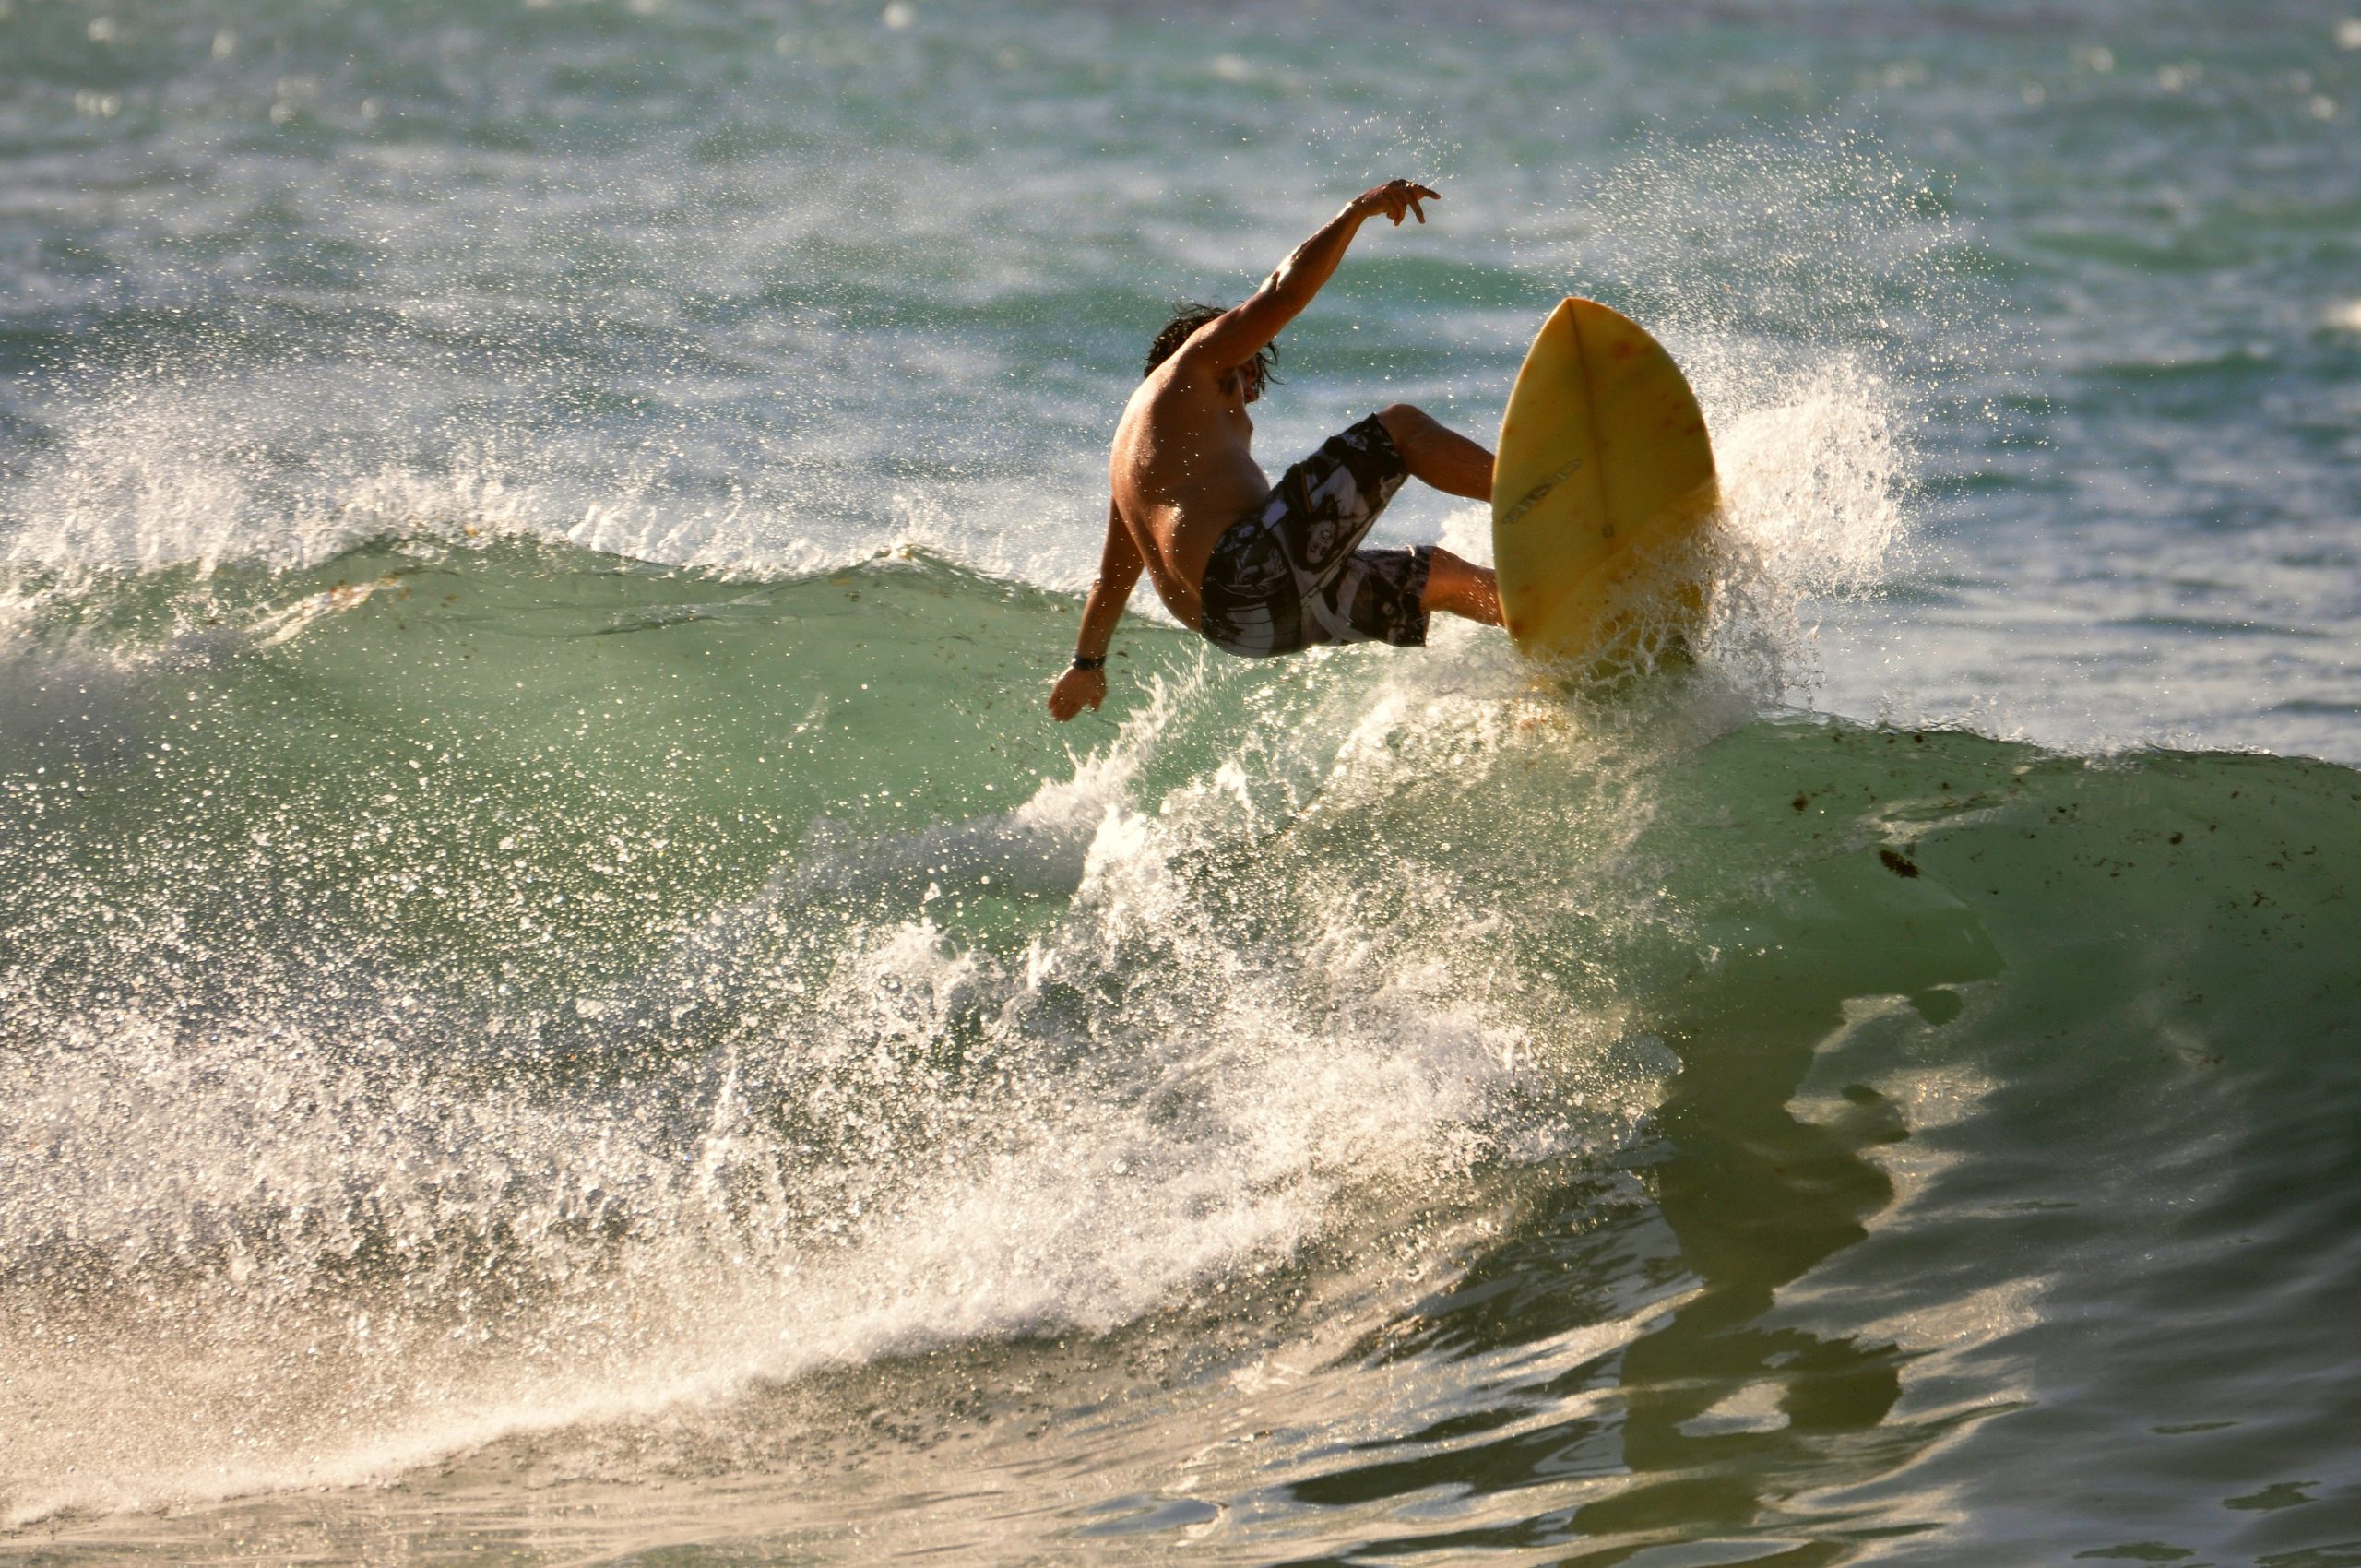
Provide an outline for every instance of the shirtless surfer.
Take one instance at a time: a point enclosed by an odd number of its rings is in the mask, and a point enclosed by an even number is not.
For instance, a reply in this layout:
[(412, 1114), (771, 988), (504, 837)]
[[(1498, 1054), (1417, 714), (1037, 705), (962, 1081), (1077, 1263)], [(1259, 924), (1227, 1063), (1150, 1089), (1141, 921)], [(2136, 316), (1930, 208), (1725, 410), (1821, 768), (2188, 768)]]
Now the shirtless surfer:
[(1397, 226), (1439, 193), (1399, 178), (1360, 195), (1308, 240), (1239, 307), (1187, 306), (1154, 339), (1144, 377), (1121, 418), (1110, 455), (1110, 505), (1101, 565), (1086, 604), (1073, 665), (1055, 681), (1047, 705), (1061, 722), (1104, 699), (1107, 646), (1143, 568), (1173, 615), (1227, 652), (1253, 657), (1291, 653), (1318, 643), (1371, 640), (1422, 647), (1431, 610), (1498, 625), (1501, 614), (1494, 573), (1433, 546), (1378, 551), (1357, 548), (1405, 478), (1413, 477), (1455, 496), (1489, 500), (1493, 455), (1409, 405), (1392, 404), (1332, 438), (1272, 485), (1250, 452), (1253, 426), (1246, 407), (1259, 398), (1275, 354), (1271, 341), (1328, 280), (1365, 219), (1382, 214)]

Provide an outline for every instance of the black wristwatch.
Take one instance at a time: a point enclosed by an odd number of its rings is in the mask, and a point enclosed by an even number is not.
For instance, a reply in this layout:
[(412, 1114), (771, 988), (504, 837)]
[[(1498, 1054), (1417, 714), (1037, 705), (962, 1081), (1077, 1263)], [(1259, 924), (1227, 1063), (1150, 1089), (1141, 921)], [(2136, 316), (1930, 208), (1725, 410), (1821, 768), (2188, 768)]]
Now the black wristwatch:
[(1106, 656), (1092, 658), (1077, 653), (1073, 659), (1071, 669), (1082, 671), (1103, 671), (1106, 664)]

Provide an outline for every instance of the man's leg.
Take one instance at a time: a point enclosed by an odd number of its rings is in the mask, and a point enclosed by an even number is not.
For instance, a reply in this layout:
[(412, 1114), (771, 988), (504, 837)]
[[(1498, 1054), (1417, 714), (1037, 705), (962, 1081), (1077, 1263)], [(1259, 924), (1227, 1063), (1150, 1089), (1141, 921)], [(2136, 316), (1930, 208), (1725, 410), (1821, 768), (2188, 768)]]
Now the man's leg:
[(1428, 612), (1443, 611), (1483, 624), (1496, 625), (1502, 622), (1495, 572), (1472, 564), (1439, 547), (1430, 553), (1427, 581), (1420, 600)]
[(1376, 416), (1387, 432), (1411, 476), (1448, 493), (1476, 500), (1490, 500), (1494, 455), (1477, 444), (1441, 424), (1418, 408), (1397, 403), (1381, 410)]
[[(1416, 407), (1395, 403), (1377, 414), (1412, 476), (1437, 489), (1469, 499), (1490, 500), (1494, 455), (1443, 425)], [(1442, 611), (1487, 624), (1502, 624), (1495, 574), (1439, 548), (1432, 552), (1421, 603), (1428, 612)]]

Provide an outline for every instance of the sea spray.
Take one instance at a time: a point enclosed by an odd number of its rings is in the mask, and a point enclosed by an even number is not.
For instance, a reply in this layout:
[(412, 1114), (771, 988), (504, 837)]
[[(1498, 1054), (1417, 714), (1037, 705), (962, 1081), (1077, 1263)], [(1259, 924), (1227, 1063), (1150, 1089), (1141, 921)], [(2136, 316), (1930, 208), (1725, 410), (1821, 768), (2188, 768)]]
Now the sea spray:
[[(1219, 737), (1234, 728), (1194, 661), (1099, 759), (958, 827), (831, 829), (826, 800), (798, 841), (759, 801), (698, 823), (645, 792), (677, 771), (678, 748), (590, 742), (607, 766), (536, 784), (550, 753), (512, 730), (493, 743), (323, 715), (301, 733), (338, 758), (336, 773), (291, 794), (236, 756), (295, 742), (265, 695), (357, 631), (468, 636), (469, 576), (453, 594), (362, 596), (288, 637), (264, 636), (165, 700), (175, 736), (123, 773), (56, 750), (25, 783), (19, 849), (39, 854), (50, 800), (136, 778), (146, 827), (103, 833), (85, 917), (36, 899), (10, 914), (11, 948), (41, 961), (10, 973), (11, 1120), (42, 1154), (9, 1182), (6, 1210), (34, 1339), (73, 1337), (30, 1397), (43, 1413), (107, 1368), (148, 1367), (144, 1415), (44, 1427), (51, 1480), (19, 1480), (19, 1513), (374, 1473), (442, 1430), (454, 1441), (643, 1408), (894, 1348), (1062, 1324), (1109, 1330), (1199, 1281), (1278, 1264), (1329, 1226), (1333, 1194), (1391, 1172), (1419, 1194), (1509, 1139), (1530, 1151), (1623, 1135), (1617, 1099), (1527, 1123), (1494, 1095), (1535, 1052), (1462, 1007), (1466, 965), (1417, 960), (1403, 944), (1468, 916), (1398, 909), (1399, 869), (1370, 887), (1333, 855), (1223, 873), (1323, 793), (1306, 715), (1255, 723), (1288, 742), (1263, 762)], [(872, 614), (962, 593), (983, 609), (1007, 593), (934, 568), (884, 567), (847, 588), (812, 579), (727, 617), (628, 616), (632, 638), (694, 646), (711, 627), (793, 633), (807, 607), (860, 595)], [(637, 866), (721, 865), (718, 830), (767, 890), (714, 903), (708, 879), (660, 890)], [(793, 741), (793, 728), (707, 731), (698, 769), (708, 776)], [(235, 1441), (194, 1469), (168, 1460), (191, 1424), (228, 1429)], [(540, 582), (540, 549), (455, 558)], [(1159, 760), (1174, 729), (1228, 763)], [(564, 822), (532, 804), (552, 787), (578, 796)], [(1226, 772), (1270, 804), (1240, 814)], [(910, 646), (914, 680), (944, 644)], [(1353, 722), (1323, 688), (1323, 725)], [(956, 750), (927, 764), (974, 778)], [(280, 956), (300, 921), (303, 962)]]

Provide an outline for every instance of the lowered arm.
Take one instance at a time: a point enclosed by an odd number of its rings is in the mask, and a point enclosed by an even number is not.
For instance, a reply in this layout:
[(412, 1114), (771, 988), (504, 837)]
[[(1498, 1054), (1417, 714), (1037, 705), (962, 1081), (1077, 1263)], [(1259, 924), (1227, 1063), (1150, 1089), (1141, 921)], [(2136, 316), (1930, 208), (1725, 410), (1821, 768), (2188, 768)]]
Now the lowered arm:
[(1086, 600), (1077, 637), (1074, 663), (1056, 681), (1047, 703), (1051, 715), (1062, 722), (1072, 719), (1086, 706), (1095, 710), (1105, 696), (1106, 680), (1103, 666), (1111, 636), (1145, 564), (1115, 504), (1111, 500), (1100, 567)]

